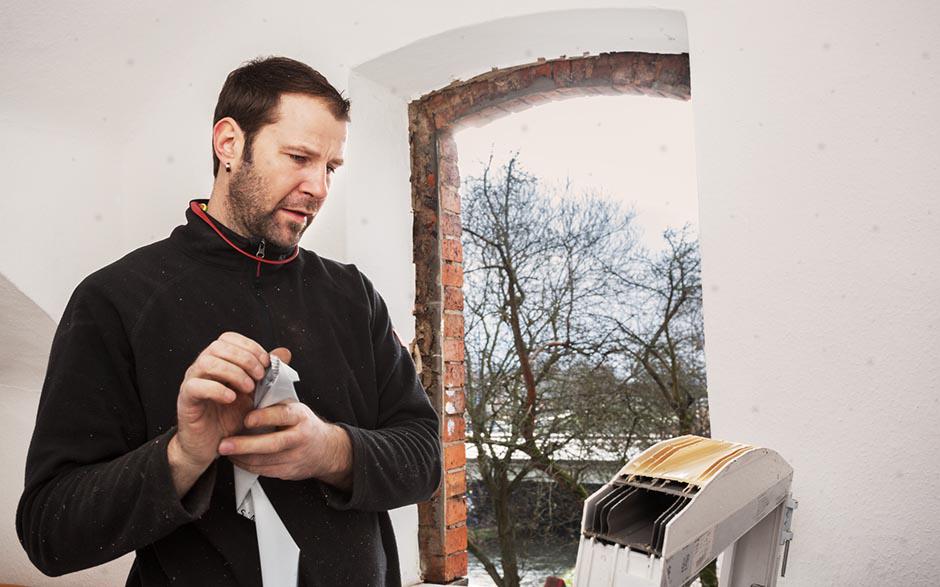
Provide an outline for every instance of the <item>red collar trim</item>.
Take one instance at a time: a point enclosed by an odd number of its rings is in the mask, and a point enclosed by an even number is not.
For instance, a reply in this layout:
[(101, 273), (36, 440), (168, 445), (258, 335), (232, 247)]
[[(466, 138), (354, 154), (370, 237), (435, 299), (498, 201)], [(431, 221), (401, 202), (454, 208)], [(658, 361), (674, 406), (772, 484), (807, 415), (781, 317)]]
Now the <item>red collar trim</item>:
[(299, 253), (299, 246), (295, 246), (294, 252), (287, 258), (280, 260), (269, 260), (246, 251), (239, 247), (223, 234), (203, 209), (201, 204), (197, 201), (191, 201), (190, 206), (191, 210), (200, 218), (204, 221), (230, 246), (241, 254), (258, 262), (258, 271), (260, 275), (260, 264), (264, 263), (272, 265), (280, 265), (288, 263), (297, 257)]

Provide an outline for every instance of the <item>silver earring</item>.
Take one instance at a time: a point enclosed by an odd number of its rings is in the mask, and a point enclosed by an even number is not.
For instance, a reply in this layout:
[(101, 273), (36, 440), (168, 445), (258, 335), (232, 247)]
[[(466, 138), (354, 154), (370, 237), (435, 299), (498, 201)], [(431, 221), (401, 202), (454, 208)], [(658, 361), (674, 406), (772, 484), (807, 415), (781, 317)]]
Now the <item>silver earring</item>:
[(225, 168), (226, 172), (231, 172), (231, 166), (230, 162), (226, 162), (225, 164)]

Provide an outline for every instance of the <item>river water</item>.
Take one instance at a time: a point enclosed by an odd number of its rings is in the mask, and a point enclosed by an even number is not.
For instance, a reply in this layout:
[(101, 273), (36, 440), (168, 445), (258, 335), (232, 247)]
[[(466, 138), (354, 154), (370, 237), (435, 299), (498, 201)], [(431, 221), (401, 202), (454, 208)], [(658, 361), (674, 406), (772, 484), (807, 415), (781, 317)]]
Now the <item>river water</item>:
[[(525, 551), (525, 557), (520, 556), (520, 565), (524, 571), (521, 581), (522, 587), (543, 587), (546, 577), (555, 576), (565, 579), (567, 586), (572, 586), (578, 546), (576, 539), (566, 540), (555, 536), (540, 540), (521, 540), (520, 551)], [(470, 586), (495, 586), (495, 583), (478, 560), (471, 553), (468, 557), (468, 577)], [(483, 544), (484, 553), (498, 564), (499, 557), (498, 546), (495, 542)], [(697, 578), (689, 587), (702, 587)]]
[[(543, 587), (546, 577), (555, 576), (564, 578), (570, 586), (576, 561), (578, 543), (576, 538), (566, 539), (552, 536), (541, 539), (520, 539), (520, 566), (524, 572), (520, 585), (527, 587)], [(469, 562), (468, 578), (470, 586), (491, 586), (495, 585), (483, 566), (471, 553), (468, 558)], [(497, 543), (493, 542), (482, 544), (483, 552), (498, 564), (499, 555)]]

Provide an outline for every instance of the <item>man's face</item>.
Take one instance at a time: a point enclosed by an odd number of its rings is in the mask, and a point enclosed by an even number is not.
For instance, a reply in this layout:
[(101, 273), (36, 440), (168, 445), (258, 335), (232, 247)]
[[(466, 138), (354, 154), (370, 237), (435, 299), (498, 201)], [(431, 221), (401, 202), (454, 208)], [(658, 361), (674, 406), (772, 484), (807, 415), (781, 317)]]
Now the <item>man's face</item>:
[(283, 94), (280, 99), (276, 122), (263, 127), (255, 134), (250, 150), (247, 145), (242, 158), (229, 183), (229, 203), (236, 231), (251, 237), (261, 237), (270, 243), (287, 248), (296, 245), (326, 199), (334, 172), (342, 163), (348, 123), (336, 119), (321, 99), (297, 94)]

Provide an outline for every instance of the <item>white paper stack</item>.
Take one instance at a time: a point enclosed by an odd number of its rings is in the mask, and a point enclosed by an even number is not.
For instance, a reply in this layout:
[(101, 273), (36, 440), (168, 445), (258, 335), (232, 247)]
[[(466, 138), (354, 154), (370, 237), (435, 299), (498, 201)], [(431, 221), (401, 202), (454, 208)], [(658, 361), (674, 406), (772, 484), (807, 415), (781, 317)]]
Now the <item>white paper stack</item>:
[[(297, 586), (298, 577), (299, 548), (295, 543), (263, 490), (257, 475), (234, 466), (235, 502), (238, 513), (255, 521), (263, 583), (267, 587)], [(299, 375), (289, 366), (271, 354), (271, 364), (262, 380), (255, 386), (254, 403), (256, 408), (264, 408), (281, 402), (298, 400), (293, 383), (299, 380)], [(259, 434), (273, 431), (273, 428), (248, 430), (248, 434)]]

